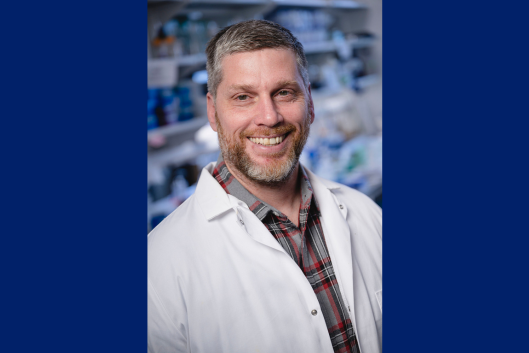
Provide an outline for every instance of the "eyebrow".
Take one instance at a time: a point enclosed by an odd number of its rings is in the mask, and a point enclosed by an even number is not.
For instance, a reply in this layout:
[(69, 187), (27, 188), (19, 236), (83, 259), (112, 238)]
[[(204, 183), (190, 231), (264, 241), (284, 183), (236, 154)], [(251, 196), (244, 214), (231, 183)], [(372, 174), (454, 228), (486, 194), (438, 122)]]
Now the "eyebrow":
[(294, 85), (299, 87), (299, 85), (297, 81), (289, 80), (285, 80), (287, 81), (283, 81), (279, 82), (278, 86), (289, 86)]
[(251, 85), (241, 84), (235, 84), (230, 86), (226, 89), (230, 92), (233, 91), (252, 91), (254, 88), (255, 87)]
[[(252, 85), (242, 84), (235, 84), (230, 86), (226, 89), (230, 92), (235, 91), (251, 91), (255, 89), (256, 88)], [(281, 81), (277, 83), (276, 87), (294, 86), (298, 89), (300, 89), (301, 88), (298, 82), (293, 80), (284, 80), (286, 81)]]

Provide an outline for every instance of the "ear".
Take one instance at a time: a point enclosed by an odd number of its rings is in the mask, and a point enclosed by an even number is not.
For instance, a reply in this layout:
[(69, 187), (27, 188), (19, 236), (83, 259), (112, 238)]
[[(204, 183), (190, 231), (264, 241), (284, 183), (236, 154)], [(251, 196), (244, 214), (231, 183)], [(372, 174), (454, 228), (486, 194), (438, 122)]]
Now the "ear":
[(308, 91), (308, 99), (309, 109), (309, 113), (311, 117), (311, 125), (314, 121), (315, 117), (314, 106), (311, 94), (311, 86), (309, 82)]
[(209, 123), (212, 129), (216, 132), (217, 130), (215, 115), (216, 110), (215, 109), (215, 104), (214, 99), (210, 92), (208, 92), (207, 95), (207, 115)]

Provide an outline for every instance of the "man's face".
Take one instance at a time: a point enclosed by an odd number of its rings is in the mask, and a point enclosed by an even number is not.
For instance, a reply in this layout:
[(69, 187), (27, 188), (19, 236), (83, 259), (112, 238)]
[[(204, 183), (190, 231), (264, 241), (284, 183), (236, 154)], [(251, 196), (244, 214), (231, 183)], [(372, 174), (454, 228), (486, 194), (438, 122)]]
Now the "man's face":
[(216, 102), (208, 92), (208, 118), (213, 129), (218, 132), (219, 142), (224, 158), (228, 166), (235, 168), (249, 179), (259, 183), (276, 184), (285, 181), (292, 173), (297, 165), (298, 160), (309, 133), (309, 129), (314, 117), (310, 88), (306, 88), (297, 69), (295, 54), (291, 50), (279, 49), (265, 49), (256, 51), (232, 54), (222, 60), (222, 71), (223, 79), (218, 87)]

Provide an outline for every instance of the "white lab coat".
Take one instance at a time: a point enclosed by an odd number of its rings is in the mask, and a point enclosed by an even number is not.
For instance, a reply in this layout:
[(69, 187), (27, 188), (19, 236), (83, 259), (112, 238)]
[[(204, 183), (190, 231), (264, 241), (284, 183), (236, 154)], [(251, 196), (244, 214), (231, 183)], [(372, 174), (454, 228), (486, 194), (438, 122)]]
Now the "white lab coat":
[[(327, 328), (316, 296), (302, 271), (265, 227), (243, 202), (225, 192), (211, 175), (215, 162), (203, 169), (195, 193), (152, 231), (148, 238), (148, 352), (237, 353), (241, 352), (284, 353), (298, 352), (311, 353), (333, 352)], [(382, 351), (382, 248), (381, 209), (365, 195), (345, 186), (319, 178), (306, 169), (321, 212), (322, 226), (332, 262), (345, 303), (348, 307), (362, 353), (375, 353)], [(316, 316), (310, 313), (317, 309)]]

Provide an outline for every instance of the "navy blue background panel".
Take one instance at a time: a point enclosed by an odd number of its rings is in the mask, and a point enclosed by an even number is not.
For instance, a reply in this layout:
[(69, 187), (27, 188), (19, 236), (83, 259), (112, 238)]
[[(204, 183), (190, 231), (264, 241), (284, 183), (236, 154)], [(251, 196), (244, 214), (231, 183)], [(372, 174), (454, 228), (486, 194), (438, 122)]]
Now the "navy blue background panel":
[(76, 4), (69, 1), (49, 2), (29, 1), (4, 5), (1, 28), (4, 40), (2, 64), (2, 99), (3, 203), (2, 232), (4, 243), (2, 247), (3, 293), (4, 351), (23, 352), (47, 351), (64, 352), (146, 352), (146, 141), (145, 120), (146, 64), (146, 3), (138, 1), (122, 1)]
[(384, 348), (386, 352), (434, 352), (521, 351), (525, 345), (523, 332), (527, 313), (525, 278), (527, 266), (526, 213), (527, 208), (526, 131), (527, 54), (524, 48), (523, 9), (512, 5), (487, 2), (427, 3), (420, 1), (393, 2), (384, 1), (384, 182), (385, 186), (384, 217)]

